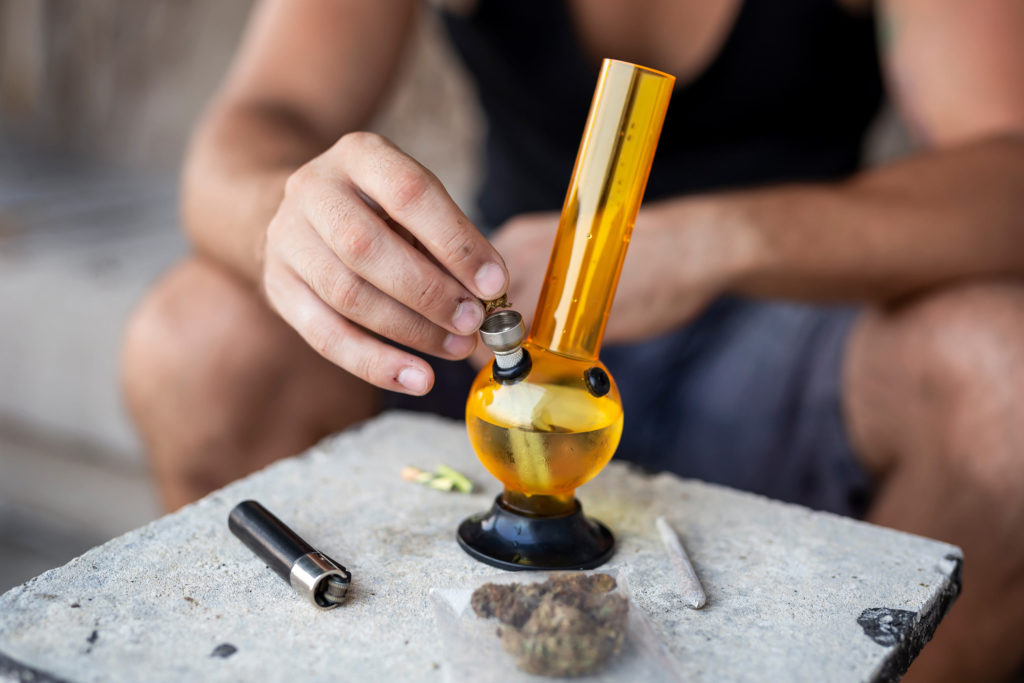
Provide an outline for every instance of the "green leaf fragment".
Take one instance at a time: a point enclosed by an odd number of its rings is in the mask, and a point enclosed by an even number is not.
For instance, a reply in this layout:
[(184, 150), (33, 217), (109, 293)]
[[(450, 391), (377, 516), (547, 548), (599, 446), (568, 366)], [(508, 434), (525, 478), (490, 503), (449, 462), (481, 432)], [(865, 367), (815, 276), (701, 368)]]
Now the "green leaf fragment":
[(473, 484), (466, 476), (449, 466), (444, 464), (437, 465), (436, 471), (439, 475), (451, 481), (453, 485), (459, 492), (466, 493), (470, 493), (473, 489)]
[(444, 491), (450, 491), (454, 488), (454, 484), (452, 480), (444, 477), (437, 477), (426, 484), (431, 488)]
[(407, 466), (402, 469), (402, 477), (408, 481), (427, 486), (436, 490), (447, 491), (457, 491), (463, 493), (470, 493), (474, 487), (473, 483), (466, 476), (449, 466), (442, 464), (437, 466), (435, 472), (428, 472), (412, 466)]

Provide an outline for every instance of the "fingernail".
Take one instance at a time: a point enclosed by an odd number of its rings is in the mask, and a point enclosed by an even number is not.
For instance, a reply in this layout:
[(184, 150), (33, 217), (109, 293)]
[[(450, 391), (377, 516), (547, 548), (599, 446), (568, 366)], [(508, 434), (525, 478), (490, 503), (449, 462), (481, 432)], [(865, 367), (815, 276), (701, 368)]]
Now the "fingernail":
[(463, 336), (448, 334), (443, 343), (444, 350), (450, 355), (458, 357), (463, 357), (469, 354), (475, 346), (476, 341), (474, 336)]
[(470, 334), (478, 329), (483, 320), (483, 312), (482, 307), (477, 301), (467, 301), (459, 302), (453, 320), (453, 324), (456, 329), (464, 334)]
[(422, 394), (426, 392), (428, 380), (426, 374), (420, 369), (413, 367), (407, 367), (402, 369), (398, 375), (397, 379), (400, 384), (410, 391), (416, 394)]
[(475, 283), (482, 296), (486, 298), (495, 298), (501, 294), (505, 284), (505, 277), (504, 272), (498, 264), (494, 263), (486, 263), (477, 272), (475, 276)]

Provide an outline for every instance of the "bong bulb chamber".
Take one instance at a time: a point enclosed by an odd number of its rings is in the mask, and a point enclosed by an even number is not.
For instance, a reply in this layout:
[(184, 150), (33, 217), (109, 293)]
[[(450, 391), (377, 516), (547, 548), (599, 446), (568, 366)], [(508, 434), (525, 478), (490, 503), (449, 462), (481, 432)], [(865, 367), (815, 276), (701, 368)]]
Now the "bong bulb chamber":
[[(597, 372), (609, 376), (602, 363), (561, 356), (526, 341), (522, 348), (532, 360), (532, 367), (527, 376), (518, 381), (506, 382), (496, 379), (490, 367), (485, 367), (478, 375), (471, 389), (466, 411), (467, 427), (471, 443), (482, 463), (506, 487), (505, 503), (525, 512), (534, 512), (538, 506), (549, 512), (560, 500), (568, 510), (574, 490), (598, 474), (613, 456), (622, 434), (623, 413), (618, 390), (612, 380), (606, 394), (598, 395), (587, 378)], [(534, 496), (545, 496), (556, 500), (530, 501)]]

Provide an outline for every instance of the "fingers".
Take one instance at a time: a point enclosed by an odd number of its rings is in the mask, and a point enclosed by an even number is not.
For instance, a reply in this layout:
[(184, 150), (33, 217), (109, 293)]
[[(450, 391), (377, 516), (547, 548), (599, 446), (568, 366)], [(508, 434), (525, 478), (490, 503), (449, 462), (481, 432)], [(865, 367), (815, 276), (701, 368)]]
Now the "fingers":
[[(346, 184), (318, 194), (319, 200), (305, 203), (304, 211), (309, 222), (316, 230), (320, 238), (346, 267), (375, 288), (448, 332), (462, 335), (473, 334), (483, 321), (484, 310), (477, 297), (400, 235)], [(313, 286), (320, 293), (330, 291), (330, 284), (322, 289)]]
[[(341, 262), (310, 226), (291, 229), (292, 239), (281, 255), (286, 264), (326, 303), (337, 313), (365, 328), (385, 338), (426, 353), (454, 360), (465, 358), (475, 347), (475, 335), (449, 331), (434, 324), (420, 313), (412, 310), (379, 289)], [(473, 305), (479, 307), (479, 302), (473, 301)]]
[(429, 365), (422, 359), (380, 341), (354, 323), (341, 316), (329, 306), (293, 272), (277, 259), (267, 262), (265, 284), (268, 300), (286, 322), (294, 328), (311, 347), (327, 359), (356, 376), (383, 389), (417, 395), (424, 395), (433, 385), (433, 373)]
[(426, 393), (432, 383), (432, 371), (423, 360), (388, 343), (392, 342), (443, 358), (462, 359), (472, 352), (485, 313), (479, 299), (499, 297), (508, 287), (507, 269), (498, 254), (458, 208), (432, 174), (381, 137), (367, 133), (347, 135), (332, 148), (291, 175), (285, 187), (285, 196), (266, 232), (262, 285), (272, 306), (320, 354), (355, 375), (381, 388), (416, 394)]
[(408, 229), (445, 270), (451, 274), (476, 297), (490, 299), (500, 296), (508, 285), (507, 271), (501, 257), (456, 205), (433, 174), (382, 137), (372, 134), (360, 133), (345, 136), (338, 143), (345, 175), (352, 183), (372, 199), (393, 219)]

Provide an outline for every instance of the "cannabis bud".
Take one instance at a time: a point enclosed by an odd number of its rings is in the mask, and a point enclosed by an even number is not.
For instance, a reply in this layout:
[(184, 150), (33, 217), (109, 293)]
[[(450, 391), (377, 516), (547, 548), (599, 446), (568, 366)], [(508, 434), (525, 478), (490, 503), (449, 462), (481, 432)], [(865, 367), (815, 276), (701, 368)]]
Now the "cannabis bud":
[(494, 311), (503, 308), (508, 308), (510, 305), (507, 292), (496, 299), (490, 300), (480, 300), (485, 308), (485, 314), (488, 315)]
[(572, 574), (552, 578), (542, 583), (523, 585), (485, 584), (473, 592), (471, 604), (477, 616), (483, 618), (495, 617), (502, 624), (497, 631), (505, 650), (516, 657), (519, 668), (529, 673), (550, 676), (577, 676), (597, 671), (612, 657), (620, 652), (625, 638), (628, 601), (621, 595), (612, 592), (616, 586), (615, 579), (607, 574)]

